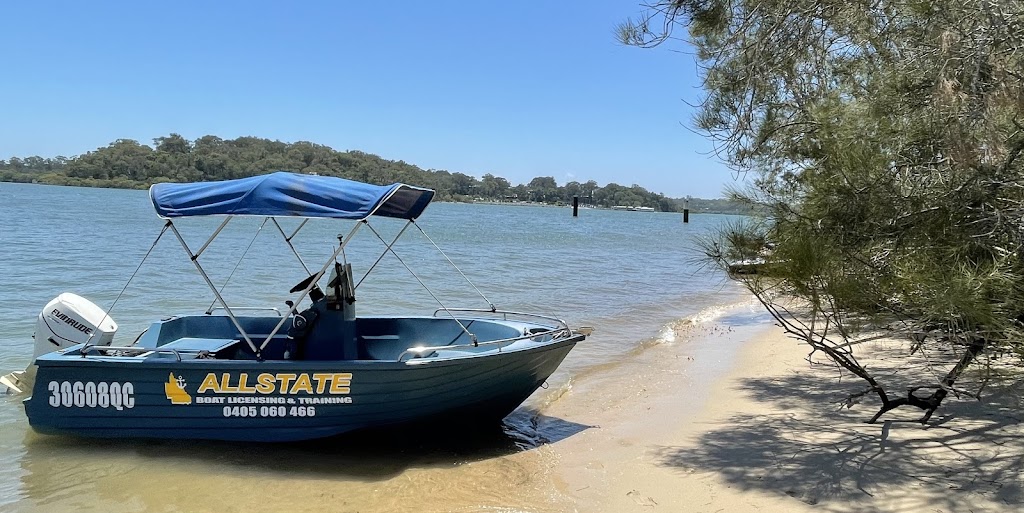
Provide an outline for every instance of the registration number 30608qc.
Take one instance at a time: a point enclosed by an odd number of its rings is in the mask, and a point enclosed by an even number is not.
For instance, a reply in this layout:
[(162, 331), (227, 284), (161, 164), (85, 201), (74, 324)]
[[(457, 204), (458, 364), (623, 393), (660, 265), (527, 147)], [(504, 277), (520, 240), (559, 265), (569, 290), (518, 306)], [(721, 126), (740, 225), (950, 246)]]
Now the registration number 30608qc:
[(130, 382), (88, 382), (50, 381), (46, 387), (50, 393), (48, 402), (51, 407), (104, 408), (112, 408), (119, 411), (133, 408), (135, 404), (134, 385)]

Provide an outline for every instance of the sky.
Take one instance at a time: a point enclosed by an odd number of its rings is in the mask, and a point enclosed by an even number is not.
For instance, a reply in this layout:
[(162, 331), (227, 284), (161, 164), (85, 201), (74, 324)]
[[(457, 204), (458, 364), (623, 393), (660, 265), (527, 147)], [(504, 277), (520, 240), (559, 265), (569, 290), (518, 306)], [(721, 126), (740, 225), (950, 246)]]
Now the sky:
[(81, 154), (123, 138), (150, 144), (154, 138), (177, 132), (190, 140), (209, 134), (225, 138), (256, 136), (289, 142), (310, 141), (340, 150), (358, 150), (428, 168), (479, 176), (489, 172), (520, 184), (538, 176), (553, 176), (560, 185), (573, 180), (639, 186), (674, 197), (719, 197), (735, 175), (710, 154), (711, 144), (688, 128), (701, 93), (694, 57), (684, 45), (646, 49), (623, 46), (615, 40), (615, 25), (642, 12), (638, 0), (474, 2), (411, 1), (0, 2), (0, 78), (0, 158)]

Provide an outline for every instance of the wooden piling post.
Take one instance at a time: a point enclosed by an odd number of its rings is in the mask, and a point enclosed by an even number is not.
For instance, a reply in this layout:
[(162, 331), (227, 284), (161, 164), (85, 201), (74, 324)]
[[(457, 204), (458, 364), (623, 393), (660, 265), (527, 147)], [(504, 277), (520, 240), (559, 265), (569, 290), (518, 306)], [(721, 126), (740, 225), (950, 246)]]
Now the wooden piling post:
[(578, 217), (579, 197), (576, 195), (574, 195), (572, 204), (573, 208), (573, 217)]
[(689, 197), (686, 197), (688, 198), (684, 200), (683, 219), (683, 223), (688, 223), (689, 221), (689, 212), (688, 205)]

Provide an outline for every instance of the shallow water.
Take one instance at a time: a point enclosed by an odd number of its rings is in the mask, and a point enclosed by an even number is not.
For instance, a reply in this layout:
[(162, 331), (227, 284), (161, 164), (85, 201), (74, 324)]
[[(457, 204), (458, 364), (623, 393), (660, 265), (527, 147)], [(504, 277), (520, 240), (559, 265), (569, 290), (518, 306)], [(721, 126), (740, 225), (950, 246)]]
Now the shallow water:
[[(721, 315), (747, 296), (720, 275), (698, 269), (693, 238), (730, 219), (726, 216), (696, 215), (683, 225), (680, 214), (582, 210), (575, 220), (569, 208), (493, 205), (433, 204), (418, 223), (487, 296), (482, 299), (413, 226), (394, 249), (436, 296), (439, 304), (394, 256), (386, 256), (357, 290), (358, 313), (430, 314), (439, 306), (486, 308), (490, 302), (503, 309), (551, 313), (576, 326), (595, 326), (595, 335), (576, 347), (550, 381), (501, 425), (488, 432), (397, 430), (315, 443), (259, 446), (203, 442), (93, 441), (35, 435), (28, 427), (19, 398), (0, 396), (0, 494), (0, 511), (231, 511), (254, 510), (415, 511), (565, 511), (565, 498), (552, 494), (543, 480), (554, 464), (548, 447), (589, 427), (544, 413), (574, 382), (596, 374), (614, 378), (615, 364), (654, 344), (672, 343), (684, 328)], [(213, 297), (171, 234), (165, 234), (143, 265), (138, 265), (162, 229), (145, 192), (0, 183), (0, 372), (25, 368), (32, 351), (31, 336), (39, 309), (62, 291), (75, 292), (110, 310), (120, 329), (115, 343), (128, 343), (152, 321), (165, 315), (205, 311)], [(231, 305), (282, 307), (289, 288), (307, 275), (273, 225), (240, 217), (231, 222), (200, 259), (216, 284), (226, 283), (224, 294)], [(294, 241), (309, 268), (323, 266), (340, 234), (350, 233), (351, 224), (311, 220)], [(385, 248), (372, 232), (361, 228), (346, 252), (359, 280)], [(200, 247), (221, 219), (199, 219), (177, 222), (192, 249)], [(401, 228), (401, 222), (382, 220), (370, 223), (388, 242)], [(283, 222), (289, 234), (297, 223)]]

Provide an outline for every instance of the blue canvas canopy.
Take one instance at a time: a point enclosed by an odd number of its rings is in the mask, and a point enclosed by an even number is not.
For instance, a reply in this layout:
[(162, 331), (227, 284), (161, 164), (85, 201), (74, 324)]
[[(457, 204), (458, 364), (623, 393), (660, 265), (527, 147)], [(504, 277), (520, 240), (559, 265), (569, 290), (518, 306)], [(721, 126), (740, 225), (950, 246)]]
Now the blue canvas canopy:
[(432, 199), (435, 191), (398, 183), (380, 186), (333, 177), (308, 175), (279, 171), (270, 174), (226, 181), (189, 183), (158, 183), (151, 187), (150, 196), (158, 215), (163, 218), (221, 215), (286, 216), (361, 220), (373, 215), (405, 219), (416, 219)]

